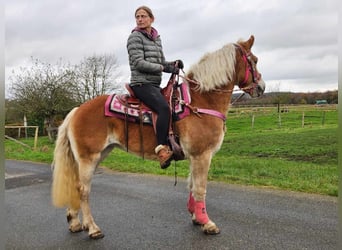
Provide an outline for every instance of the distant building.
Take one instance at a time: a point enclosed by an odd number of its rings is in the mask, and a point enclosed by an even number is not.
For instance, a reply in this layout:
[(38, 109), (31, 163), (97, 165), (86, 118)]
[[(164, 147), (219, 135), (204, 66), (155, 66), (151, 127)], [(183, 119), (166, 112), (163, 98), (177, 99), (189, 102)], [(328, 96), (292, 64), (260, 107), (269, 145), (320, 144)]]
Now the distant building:
[(323, 105), (328, 104), (327, 100), (316, 100), (316, 105)]

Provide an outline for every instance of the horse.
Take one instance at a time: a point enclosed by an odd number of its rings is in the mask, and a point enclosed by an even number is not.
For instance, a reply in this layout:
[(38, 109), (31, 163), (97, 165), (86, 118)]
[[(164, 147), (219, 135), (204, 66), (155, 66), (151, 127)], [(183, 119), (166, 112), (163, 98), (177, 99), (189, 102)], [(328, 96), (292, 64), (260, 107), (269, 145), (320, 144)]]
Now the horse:
[[(175, 122), (175, 130), (179, 138), (179, 143), (190, 164), (188, 182), (189, 194), (187, 202), (187, 207), (193, 223), (201, 226), (202, 231), (207, 234), (220, 234), (220, 228), (209, 218), (205, 204), (208, 173), (213, 156), (220, 148), (224, 138), (225, 130), (225, 121), (228, 111), (233, 91), (235, 85), (252, 97), (261, 96), (265, 89), (265, 83), (256, 67), (258, 59), (251, 51), (255, 38), (252, 34), (248, 40), (239, 40), (235, 43), (230, 43), (215, 51), (207, 53), (185, 73), (183, 78), (188, 86), (191, 97), (192, 112), (185, 118)], [(142, 127), (138, 124), (130, 124), (128, 131), (125, 131), (125, 120), (117, 118), (105, 116), (103, 111), (108, 95), (102, 95), (84, 103), (69, 112), (58, 130), (52, 166), (53, 173), (51, 193), (53, 205), (57, 207), (67, 207), (66, 212), (70, 232), (88, 231), (88, 236), (93, 239), (98, 239), (105, 236), (93, 218), (89, 204), (89, 197), (92, 177), (98, 165), (114, 148), (127, 149), (132, 154), (139, 155), (141, 147), (139, 137), (139, 132)], [(157, 142), (153, 127), (144, 125), (142, 129), (143, 137), (144, 157), (148, 159), (157, 160), (154, 150)], [(79, 217), (79, 212), (82, 212), (83, 223)], [(199, 114), (199, 110), (212, 111)], [(129, 137), (125, 139), (125, 133), (128, 133)]]

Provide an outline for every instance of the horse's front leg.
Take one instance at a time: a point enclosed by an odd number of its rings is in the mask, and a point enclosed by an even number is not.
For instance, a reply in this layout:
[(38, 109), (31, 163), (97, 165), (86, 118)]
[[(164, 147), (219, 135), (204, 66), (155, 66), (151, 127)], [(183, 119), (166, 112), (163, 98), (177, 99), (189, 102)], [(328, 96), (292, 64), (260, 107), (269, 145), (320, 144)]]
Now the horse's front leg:
[(208, 173), (212, 155), (210, 151), (199, 156), (190, 156), (190, 170), (189, 183), (190, 193), (188, 198), (188, 202), (187, 206), (189, 211), (192, 215), (192, 220), (194, 224), (201, 225), (203, 232), (207, 234), (217, 234), (221, 232), (214, 222), (210, 220), (207, 213), (205, 200), (206, 196), (206, 190)]
[(84, 164), (80, 164), (79, 170), (80, 182), (80, 195), (81, 203), (80, 203), (82, 211), (83, 217), (83, 222), (82, 226), (83, 230), (88, 230), (88, 234), (90, 238), (95, 239), (103, 238), (104, 236), (100, 229), (96, 224), (91, 213), (91, 210), (89, 204), (89, 196), (91, 188), (91, 179), (95, 170), (96, 166), (96, 164), (90, 164), (82, 163)]

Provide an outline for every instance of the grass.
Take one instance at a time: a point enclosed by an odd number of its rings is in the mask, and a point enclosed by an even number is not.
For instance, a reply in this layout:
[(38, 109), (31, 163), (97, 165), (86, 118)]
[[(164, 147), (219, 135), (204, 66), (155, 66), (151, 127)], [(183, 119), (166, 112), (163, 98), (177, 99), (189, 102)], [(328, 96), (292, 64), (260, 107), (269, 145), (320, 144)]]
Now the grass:
[[(211, 168), (213, 179), (226, 180), (231, 182), (252, 185), (256, 185), (269, 186), (299, 191), (337, 195), (338, 176), (337, 173), (337, 128), (319, 128), (315, 129), (302, 129), (287, 131), (274, 131), (254, 134), (249, 132), (243, 136), (239, 134), (228, 136), (224, 142), (220, 151), (217, 155), (218, 159), (214, 159)], [(224, 170), (229, 167), (229, 171)]]
[[(213, 158), (208, 178), (210, 180), (247, 185), (264, 186), (282, 189), (312, 193), (316, 193), (334, 196), (338, 195), (337, 151), (338, 146), (337, 137), (337, 112), (326, 112), (324, 119), (324, 126), (322, 126), (321, 109), (316, 112), (310, 110), (310, 116), (317, 120), (301, 127), (302, 112), (298, 111), (289, 112), (281, 117), (284, 122), (280, 127), (277, 121), (278, 114), (266, 112), (259, 112), (255, 114), (254, 127), (251, 126), (251, 114), (230, 114), (227, 123), (227, 133), (220, 151)], [(123, 151), (115, 150), (100, 164), (116, 171), (165, 175), (174, 175), (176, 166), (177, 176), (187, 177), (188, 173), (188, 161), (181, 161), (174, 163), (166, 170), (159, 169), (157, 162), (146, 160), (130, 155)], [(54, 145), (45, 137), (40, 137), (38, 141), (38, 149), (34, 151), (8, 140), (5, 141), (6, 159), (28, 160), (40, 162), (51, 163)], [(33, 146), (33, 139), (21, 139), (21, 141)], [(285, 124), (285, 120), (292, 121)]]

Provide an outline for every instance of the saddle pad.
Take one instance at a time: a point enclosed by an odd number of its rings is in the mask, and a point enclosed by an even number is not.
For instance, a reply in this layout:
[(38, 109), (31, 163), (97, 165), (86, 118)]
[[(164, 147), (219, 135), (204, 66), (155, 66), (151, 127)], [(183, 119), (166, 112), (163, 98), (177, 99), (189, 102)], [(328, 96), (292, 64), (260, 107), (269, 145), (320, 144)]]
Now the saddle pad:
[[(135, 122), (140, 123), (139, 110), (139, 105), (126, 105), (119, 101), (118, 95), (113, 94), (108, 96), (105, 105), (105, 116), (115, 117), (122, 119), (128, 118), (126, 119), (131, 122)], [(188, 85), (182, 82), (177, 88), (179, 98), (176, 102), (173, 112), (173, 119), (178, 120), (182, 119), (190, 114), (190, 110), (182, 103), (190, 103), (191, 101)], [(143, 123), (152, 124), (152, 111), (149, 109), (142, 109), (142, 115)]]
[[(137, 105), (131, 105), (127, 106), (123, 104), (122, 103), (119, 99), (119, 95), (113, 94), (109, 96), (108, 97), (105, 104), (105, 116), (114, 117), (116, 117), (122, 119), (126, 119), (126, 117), (129, 122), (140, 122), (139, 110), (139, 106)], [(146, 123), (150, 124), (151, 123), (151, 119), (152, 112), (149, 110), (142, 110), (142, 114), (144, 123)]]

